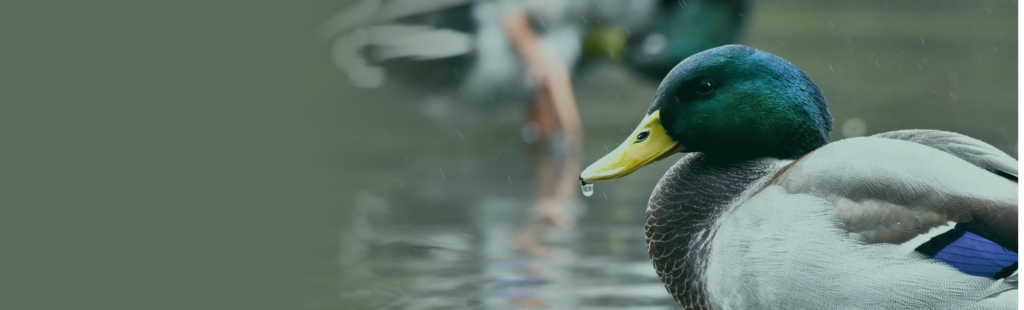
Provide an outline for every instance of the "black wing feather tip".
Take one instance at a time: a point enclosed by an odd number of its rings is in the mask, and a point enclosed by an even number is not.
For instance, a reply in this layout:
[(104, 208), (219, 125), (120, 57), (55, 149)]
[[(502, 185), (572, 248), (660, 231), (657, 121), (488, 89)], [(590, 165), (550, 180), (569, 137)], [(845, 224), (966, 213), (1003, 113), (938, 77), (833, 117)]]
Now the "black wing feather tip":
[(986, 170), (987, 170), (995, 174), (1012, 181), (1016, 183), (1018, 183), (1018, 176), (1015, 174), (1010, 173), (1002, 170), (986, 168)]
[(917, 247), (915, 250), (930, 257), (934, 257), (936, 255), (943, 249), (962, 237), (966, 232), (966, 230), (956, 228), (960, 227), (954, 227), (954, 228), (933, 238)]
[(997, 273), (995, 274), (994, 279), (1000, 279), (1008, 277), (1018, 270), (1018, 262), (1017, 264), (1016, 262), (1011, 265), (1003, 269)]

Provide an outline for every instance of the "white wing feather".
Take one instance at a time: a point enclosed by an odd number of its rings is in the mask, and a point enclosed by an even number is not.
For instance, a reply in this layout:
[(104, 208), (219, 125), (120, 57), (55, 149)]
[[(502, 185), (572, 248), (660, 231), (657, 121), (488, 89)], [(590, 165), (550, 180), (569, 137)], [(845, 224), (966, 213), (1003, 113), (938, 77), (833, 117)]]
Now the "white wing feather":
[(465, 54), (471, 50), (473, 42), (471, 34), (448, 29), (437, 29), (429, 26), (409, 25), (380, 25), (367, 27), (369, 45), (377, 47), (372, 57), (377, 61), (403, 57), (409, 57), (415, 60), (425, 60), (455, 56)]

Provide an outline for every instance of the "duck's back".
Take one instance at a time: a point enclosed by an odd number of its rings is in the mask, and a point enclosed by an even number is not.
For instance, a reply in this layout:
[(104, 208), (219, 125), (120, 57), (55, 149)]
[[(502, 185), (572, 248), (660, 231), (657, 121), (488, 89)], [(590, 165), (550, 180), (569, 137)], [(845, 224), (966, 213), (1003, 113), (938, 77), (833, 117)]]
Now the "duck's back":
[[(1016, 308), (1016, 299), (992, 298), (1003, 292), (1012, 291), (1002, 297), (1015, 297), (1016, 276), (1002, 280), (971, 275), (905, 246), (908, 242), (952, 221), (990, 224), (988, 237), (999, 237), (1011, 230), (1016, 233), (1016, 185), (992, 169), (1016, 176), (1016, 162), (989, 153), (993, 150), (971, 146), (965, 147), (905, 138), (922, 136), (905, 132), (882, 137), (856, 139), (830, 144), (796, 161), (761, 159), (727, 165), (710, 164), (701, 154), (689, 154), (670, 169), (653, 193), (648, 210), (647, 235), (652, 260), (667, 288), (685, 308), (699, 309), (718, 308), (731, 309), (762, 308), (798, 309), (847, 308), (882, 309), (983, 309)], [(931, 138), (946, 135), (931, 133)]]

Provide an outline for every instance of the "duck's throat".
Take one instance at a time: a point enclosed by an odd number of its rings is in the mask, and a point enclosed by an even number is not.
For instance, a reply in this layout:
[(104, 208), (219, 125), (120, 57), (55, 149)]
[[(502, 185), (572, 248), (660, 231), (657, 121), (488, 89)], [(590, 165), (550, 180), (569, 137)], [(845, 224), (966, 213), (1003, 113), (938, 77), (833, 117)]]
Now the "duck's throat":
[(710, 162), (703, 153), (693, 153), (684, 157), (673, 166), (659, 182), (651, 197), (647, 211), (646, 232), (649, 253), (659, 276), (669, 292), (682, 307), (689, 309), (710, 309), (710, 302), (707, 297), (704, 277), (711, 241), (715, 237), (716, 229), (715, 224), (719, 216), (749, 188), (778, 169), (768, 161), (756, 159), (736, 162)]

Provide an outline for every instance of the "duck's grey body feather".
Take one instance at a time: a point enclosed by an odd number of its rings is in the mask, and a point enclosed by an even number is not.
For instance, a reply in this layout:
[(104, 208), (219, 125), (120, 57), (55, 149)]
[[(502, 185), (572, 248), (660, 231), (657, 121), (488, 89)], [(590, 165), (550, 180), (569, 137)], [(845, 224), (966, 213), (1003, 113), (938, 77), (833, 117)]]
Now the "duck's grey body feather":
[(656, 187), (649, 204), (647, 227), (648, 244), (655, 267), (670, 293), (687, 309), (1004, 309), (1016, 308), (1017, 301), (991, 297), (1017, 289), (1016, 276), (1001, 281), (969, 275), (920, 253), (901, 250), (900, 244), (924, 235), (934, 227), (953, 222), (970, 222), (980, 235), (1016, 251), (1017, 216), (1017, 183), (989, 171), (994, 169), (1016, 175), (1016, 161), (984, 143), (953, 133), (903, 131), (840, 141), (822, 147), (795, 161), (766, 158), (717, 165), (700, 154), (689, 154), (670, 169)]
[(950, 154), (921, 144), (898, 140), (867, 137), (843, 140), (818, 149), (802, 158), (776, 177), (773, 183), (781, 186), (791, 193), (811, 194), (829, 200), (837, 209), (837, 214), (853, 233), (859, 233), (860, 240), (871, 243), (883, 242), (901, 243), (948, 220), (960, 223), (975, 221), (985, 222), (985, 229), (974, 232), (1016, 252), (1017, 184)]
[(1016, 178), (1018, 174), (1018, 164), (1016, 160), (987, 143), (958, 133), (935, 130), (900, 130), (891, 132), (879, 133), (872, 137), (876, 137), (908, 141), (931, 147), (955, 156), (977, 166), (994, 172), (1001, 171)]
[(849, 238), (843, 223), (835, 217), (835, 206), (824, 199), (806, 194), (790, 194), (779, 186), (770, 186), (733, 210), (731, 216), (720, 219), (717, 236), (711, 243), (711, 258), (706, 270), (708, 295), (715, 297), (709, 301), (710, 309), (1015, 309), (1016, 302), (986, 298), (998, 293), (1017, 288), (1015, 284), (969, 275), (919, 254), (899, 252), (898, 245), (886, 243), (868, 244)]

